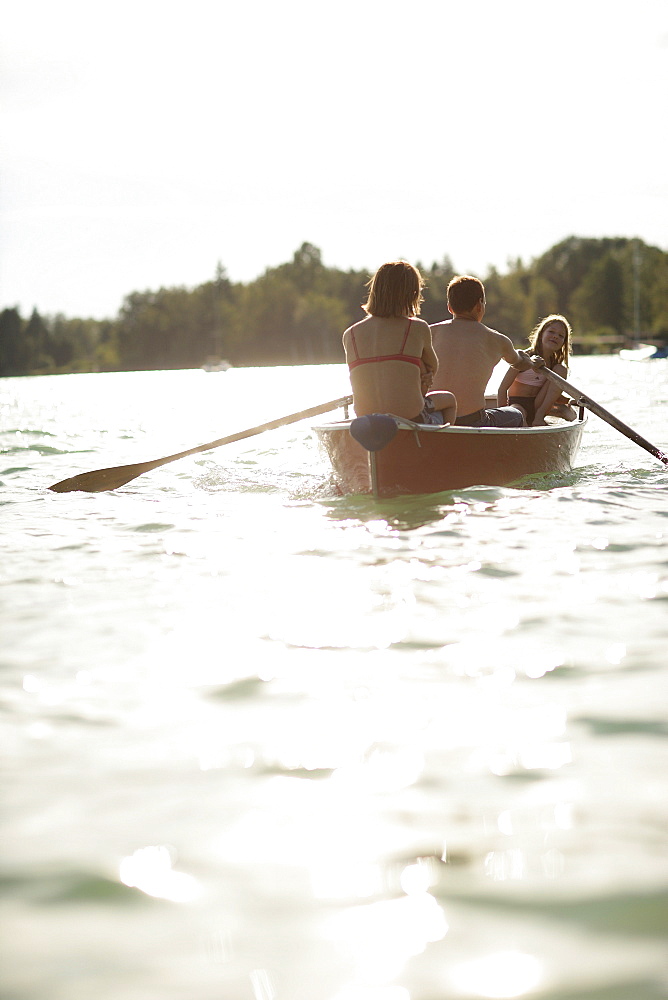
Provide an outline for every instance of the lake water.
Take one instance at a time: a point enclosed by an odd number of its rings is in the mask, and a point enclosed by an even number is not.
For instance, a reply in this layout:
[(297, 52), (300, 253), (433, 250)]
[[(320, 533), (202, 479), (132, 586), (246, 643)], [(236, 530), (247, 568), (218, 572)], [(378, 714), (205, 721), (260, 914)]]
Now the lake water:
[[(657, 1000), (668, 995), (665, 940), (668, 927), (668, 663), (668, 472), (653, 457), (591, 415), (576, 466), (567, 476), (530, 479), (519, 488), (485, 488), (385, 501), (337, 495), (307, 420), (163, 467), (110, 494), (55, 494), (46, 487), (77, 472), (158, 458), (349, 392), (344, 367), (319, 367), (101, 374), (0, 380), (1, 683), (4, 758), (2, 986), (10, 1000), (447, 1000), (524, 997), (545, 1000)], [(630, 362), (613, 357), (575, 358), (569, 379), (659, 447), (668, 447), (668, 361)]]

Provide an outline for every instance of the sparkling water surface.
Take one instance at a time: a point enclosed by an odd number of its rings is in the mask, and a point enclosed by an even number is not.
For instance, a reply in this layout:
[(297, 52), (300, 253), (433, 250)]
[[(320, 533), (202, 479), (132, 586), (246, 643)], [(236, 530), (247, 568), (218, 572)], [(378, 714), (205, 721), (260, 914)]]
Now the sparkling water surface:
[[(543, 1000), (657, 1000), (668, 995), (668, 778), (667, 735), (668, 473), (658, 460), (591, 415), (574, 471), (565, 476), (531, 477), (516, 485), (379, 501), (338, 495), (306, 420), (162, 467), (111, 493), (52, 494), (47, 486), (78, 472), (158, 458), (345, 394), (350, 390), (343, 365), (286, 368), (98, 374), (0, 380), (0, 684), (4, 757), (1, 986), (10, 1000), (450, 1000), (527, 997)], [(662, 449), (668, 447), (668, 360), (574, 359), (570, 380)]]

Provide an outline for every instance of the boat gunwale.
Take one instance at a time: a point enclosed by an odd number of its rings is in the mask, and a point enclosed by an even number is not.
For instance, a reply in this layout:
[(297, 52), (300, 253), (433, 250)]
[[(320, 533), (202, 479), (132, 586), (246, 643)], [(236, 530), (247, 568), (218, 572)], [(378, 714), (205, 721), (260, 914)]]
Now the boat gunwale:
[[(559, 418), (561, 422), (544, 426), (530, 426), (509, 428), (493, 427), (472, 427), (461, 425), (429, 425), (417, 424), (410, 426), (406, 424), (399, 424), (397, 430), (412, 433), (462, 434), (485, 435), (515, 435), (519, 432), (532, 434), (564, 432), (577, 426), (584, 426), (587, 422), (587, 413), (581, 418), (577, 418), (573, 421), (566, 421)], [(344, 430), (349, 429), (353, 419), (316, 424), (312, 425), (312, 431)], [(395, 418), (399, 421), (404, 418)]]

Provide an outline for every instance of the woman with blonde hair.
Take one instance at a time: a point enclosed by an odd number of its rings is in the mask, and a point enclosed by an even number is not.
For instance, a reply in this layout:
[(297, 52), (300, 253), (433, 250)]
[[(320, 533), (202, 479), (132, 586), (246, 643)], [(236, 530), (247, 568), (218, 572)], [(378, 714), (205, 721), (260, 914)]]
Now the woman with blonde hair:
[(428, 324), (419, 318), (424, 281), (418, 269), (403, 260), (384, 263), (368, 282), (369, 295), (363, 309), (367, 314), (365, 318), (347, 329), (343, 335), (343, 344), (350, 373), (354, 410), (358, 417), (376, 413), (388, 413), (424, 424), (453, 424), (456, 417), (456, 399), (449, 391), (428, 392), (438, 365)]
[[(560, 389), (543, 374), (540, 368), (519, 372), (509, 368), (499, 387), (497, 401), (499, 406), (512, 405), (521, 407), (525, 413), (529, 427), (545, 425), (546, 415), (559, 416), (571, 421), (577, 416), (565, 397), (561, 396)], [(534, 328), (529, 336), (529, 353), (538, 355), (544, 359), (545, 366), (563, 378), (567, 378), (572, 332), (569, 321), (561, 314), (551, 314), (540, 321)]]

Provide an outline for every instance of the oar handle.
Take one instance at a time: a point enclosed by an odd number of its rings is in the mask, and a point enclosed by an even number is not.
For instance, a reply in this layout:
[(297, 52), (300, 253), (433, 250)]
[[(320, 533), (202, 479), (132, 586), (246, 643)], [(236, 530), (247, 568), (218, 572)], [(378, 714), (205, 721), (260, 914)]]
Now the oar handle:
[(668, 466), (668, 457), (662, 451), (652, 444), (630, 427), (580, 390), (545, 366), (538, 369), (552, 382), (558, 386), (579, 404), (585, 407), (608, 423), (614, 428), (654, 456), (664, 464)]
[(237, 432), (227, 436), (167, 457), (158, 461), (163, 464), (185, 457), (206, 451), (256, 435), (272, 429), (325, 413), (338, 408), (352, 405), (353, 397), (349, 395), (324, 403), (272, 420), (260, 425)]

